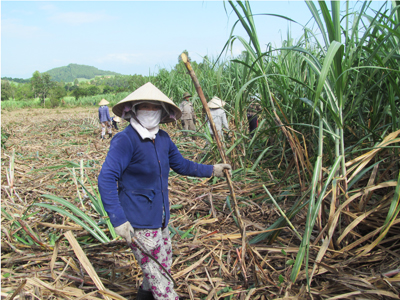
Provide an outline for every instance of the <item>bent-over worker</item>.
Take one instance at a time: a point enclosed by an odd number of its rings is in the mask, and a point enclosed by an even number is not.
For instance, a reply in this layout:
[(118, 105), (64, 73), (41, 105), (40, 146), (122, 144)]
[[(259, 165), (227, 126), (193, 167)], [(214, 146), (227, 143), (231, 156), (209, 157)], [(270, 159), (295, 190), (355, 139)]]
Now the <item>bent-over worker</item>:
[(118, 125), (118, 123), (122, 122), (121, 121), (120, 117), (116, 116), (115, 116), (113, 117), (112, 118), (112, 126), (117, 130), (119, 130)]

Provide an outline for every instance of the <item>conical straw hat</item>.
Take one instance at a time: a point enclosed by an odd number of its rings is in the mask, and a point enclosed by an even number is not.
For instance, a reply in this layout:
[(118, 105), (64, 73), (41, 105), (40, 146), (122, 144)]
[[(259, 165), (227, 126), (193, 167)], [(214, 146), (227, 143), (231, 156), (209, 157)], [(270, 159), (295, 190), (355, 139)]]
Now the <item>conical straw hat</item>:
[(121, 122), (121, 118), (117, 116), (114, 116), (113, 119), (113, 121), (118, 122), (118, 123)]
[[(150, 101), (158, 101), (166, 103), (169, 109), (174, 111), (176, 120), (181, 117), (182, 113), (178, 106), (162, 92), (156, 87), (152, 83), (148, 82), (142, 86), (137, 89), (129, 95), (116, 104), (112, 109), (113, 113), (121, 118), (125, 104), (132, 102), (143, 101), (149, 100)], [(161, 123), (166, 123), (170, 122), (175, 121), (173, 118), (169, 117), (164, 119), (163, 119)]]
[(227, 103), (225, 102), (216, 96), (214, 96), (208, 103), (209, 108), (221, 108)]
[(192, 97), (192, 95), (190, 93), (186, 92), (185, 92), (182, 97), (182, 99), (184, 99), (188, 97)]
[(109, 104), (109, 102), (103, 98), (99, 103), (100, 106), (107, 105)]

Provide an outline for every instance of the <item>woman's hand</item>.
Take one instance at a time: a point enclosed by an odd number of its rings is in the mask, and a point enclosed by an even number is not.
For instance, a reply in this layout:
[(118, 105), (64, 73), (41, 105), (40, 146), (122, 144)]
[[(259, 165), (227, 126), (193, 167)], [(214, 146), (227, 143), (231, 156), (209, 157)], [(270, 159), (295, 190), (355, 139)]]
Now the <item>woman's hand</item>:
[(129, 221), (127, 221), (121, 225), (114, 228), (116, 233), (117, 234), (125, 239), (128, 245), (132, 244), (131, 231), (133, 236), (134, 230)]
[(231, 169), (232, 169), (230, 164), (216, 164), (212, 167), (214, 167), (213, 176), (220, 177), (224, 177), (224, 171), (225, 169), (229, 170), (229, 174), (231, 175)]

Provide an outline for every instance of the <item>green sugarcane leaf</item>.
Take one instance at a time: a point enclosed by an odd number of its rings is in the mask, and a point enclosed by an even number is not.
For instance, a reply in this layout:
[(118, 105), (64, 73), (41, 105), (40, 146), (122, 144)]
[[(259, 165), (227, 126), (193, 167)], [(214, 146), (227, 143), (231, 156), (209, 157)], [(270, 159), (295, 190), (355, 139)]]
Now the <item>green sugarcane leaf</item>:
[[(96, 231), (95, 231), (89, 226), (77, 217), (73, 215), (64, 209), (48, 204), (42, 203), (41, 203), (34, 203), (33, 205), (42, 207), (58, 212), (63, 215), (66, 216), (81, 226), (91, 234), (98, 240), (102, 243), (106, 243), (110, 241), (108, 238), (106, 239), (98, 235)], [(97, 227), (96, 223), (95, 226)]]
[(50, 199), (59, 203), (65, 206), (69, 209), (76, 215), (80, 217), (86, 222), (90, 224), (102, 237), (102, 238), (108, 242), (110, 240), (109, 239), (105, 233), (98, 227), (95, 221), (88, 216), (82, 211), (74, 205), (67, 201), (63, 199), (53, 195), (45, 195), (47, 194), (41, 196)]
[(185, 232), (181, 237), (181, 239), (185, 239), (187, 236), (188, 238), (188, 236), (192, 230), (193, 230), (195, 226), (193, 226)]

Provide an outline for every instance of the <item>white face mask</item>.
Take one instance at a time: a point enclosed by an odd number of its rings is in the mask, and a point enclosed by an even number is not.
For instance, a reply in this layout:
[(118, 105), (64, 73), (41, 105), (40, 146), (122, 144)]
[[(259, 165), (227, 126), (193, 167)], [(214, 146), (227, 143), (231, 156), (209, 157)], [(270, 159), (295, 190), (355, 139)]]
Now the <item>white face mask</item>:
[(139, 121), (141, 125), (147, 129), (151, 129), (159, 125), (159, 124), (161, 120), (162, 110), (160, 109), (156, 111), (141, 110), (137, 110), (136, 113), (136, 117)]

